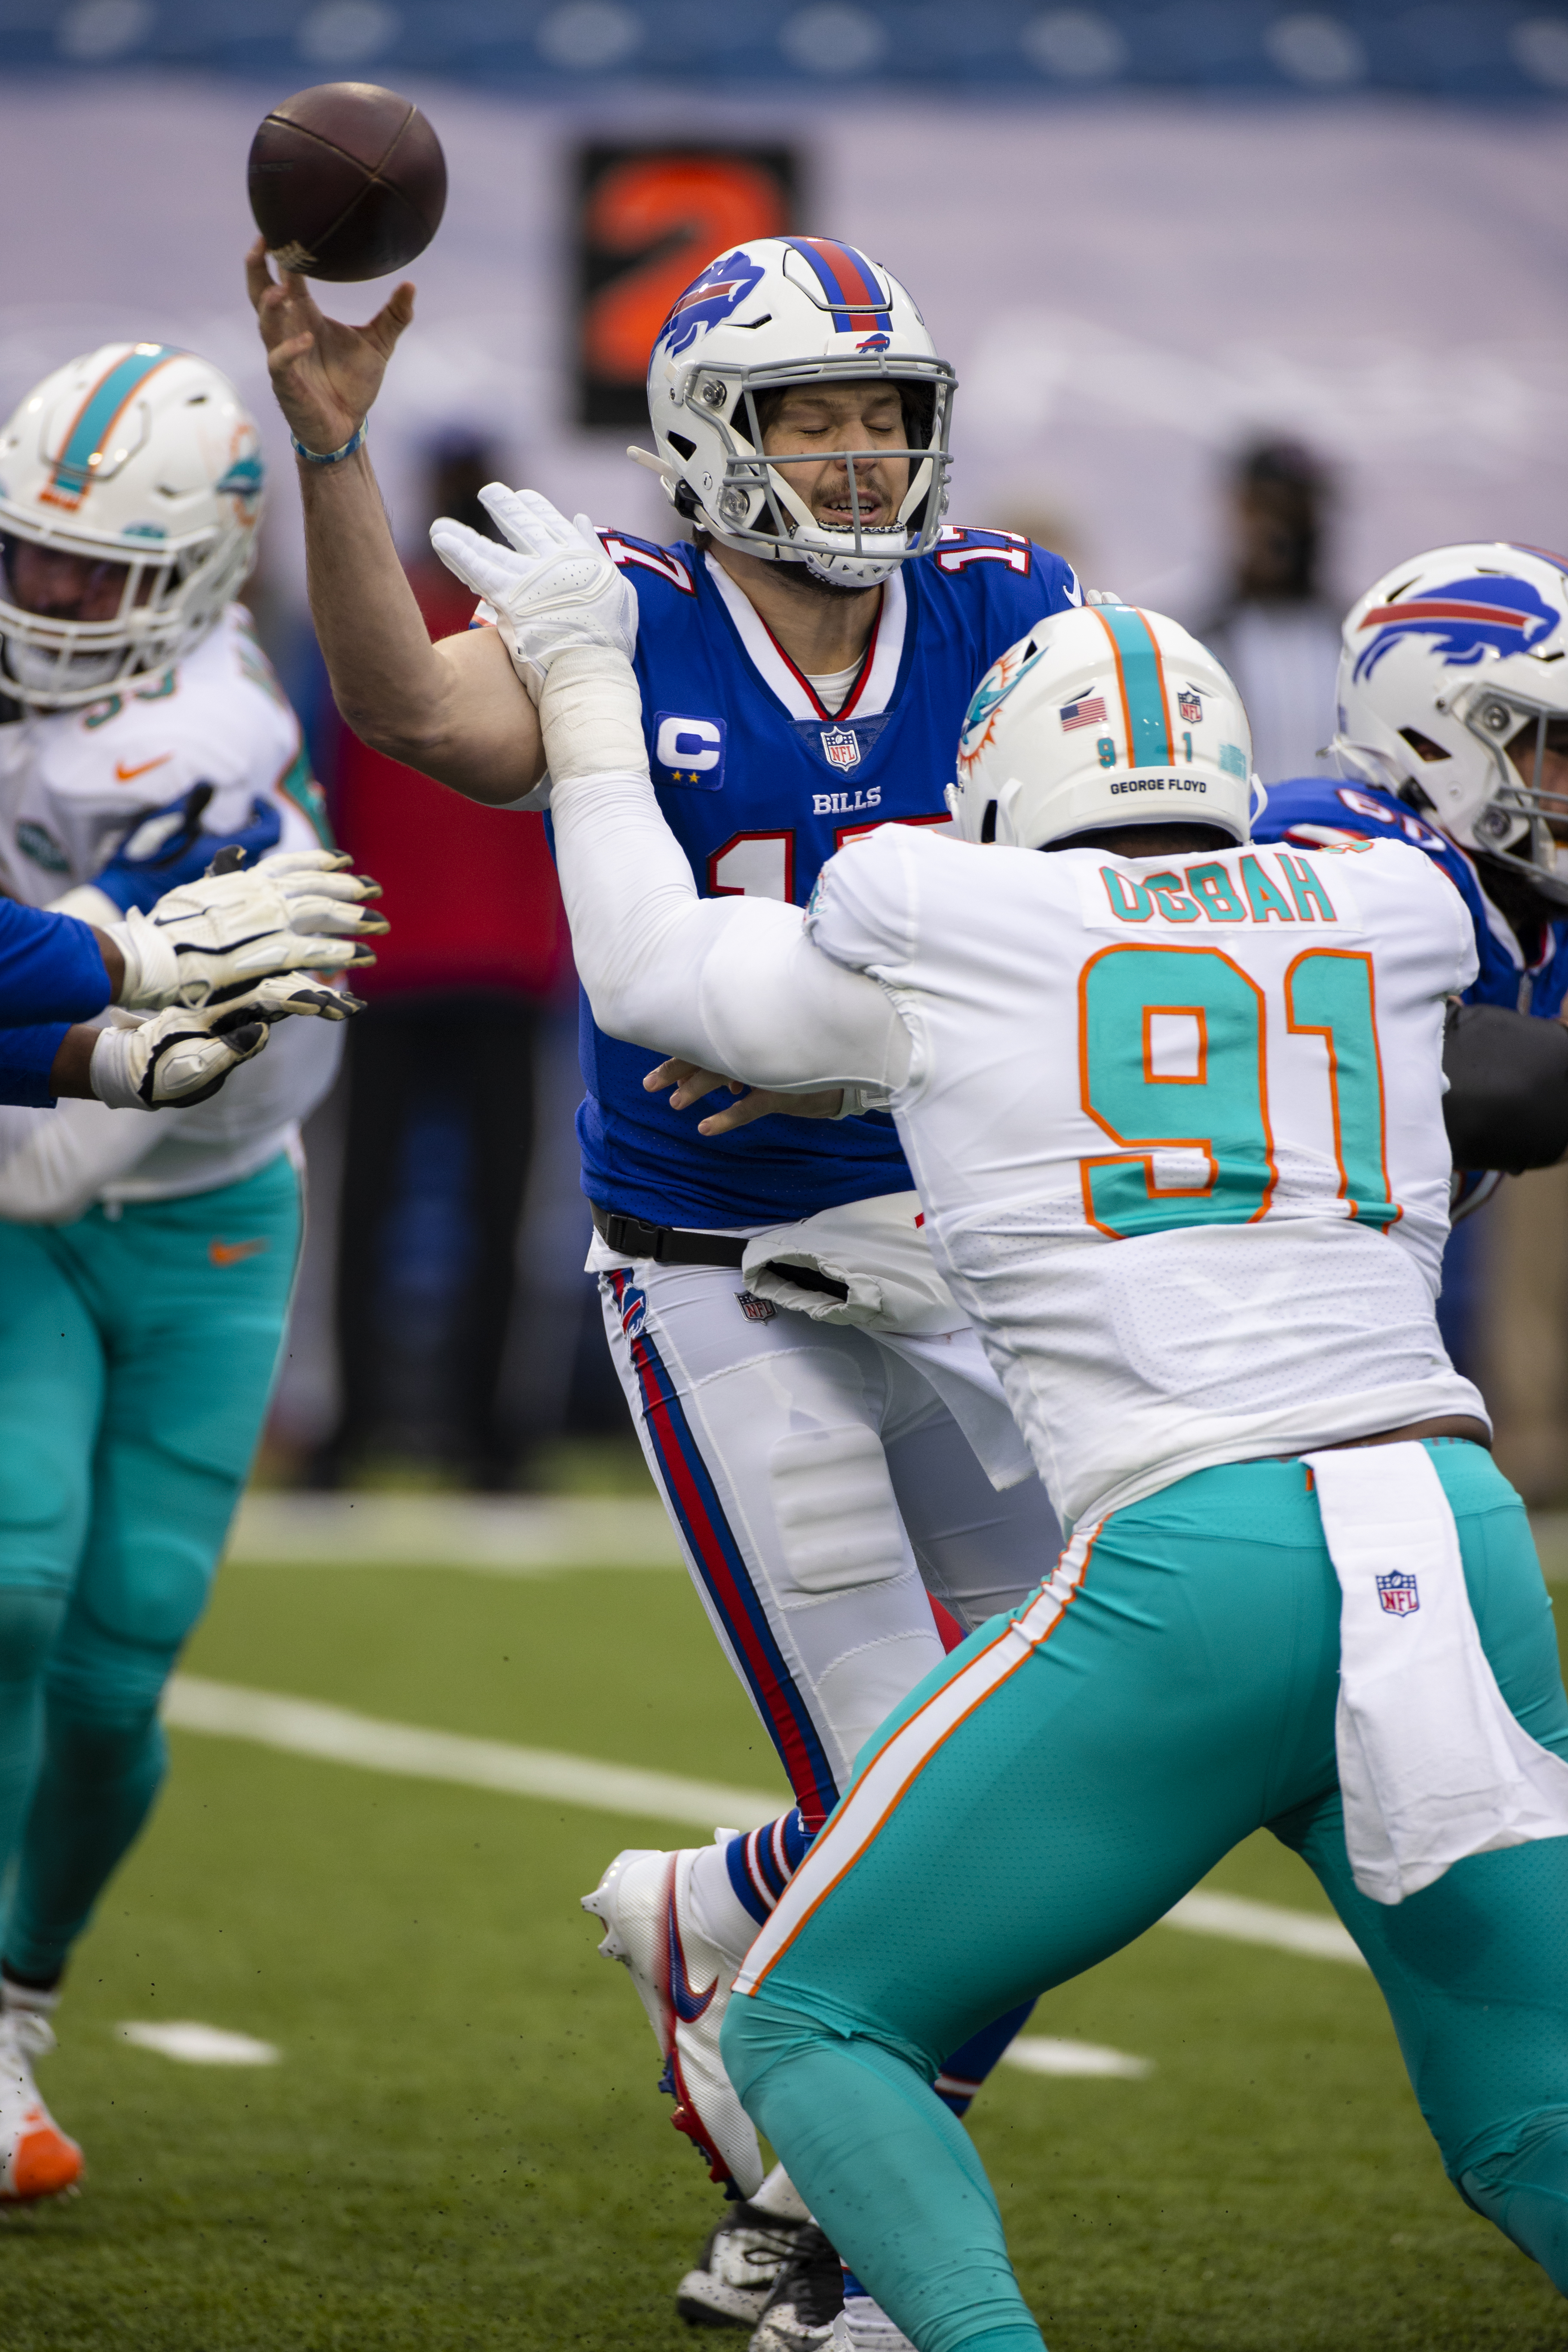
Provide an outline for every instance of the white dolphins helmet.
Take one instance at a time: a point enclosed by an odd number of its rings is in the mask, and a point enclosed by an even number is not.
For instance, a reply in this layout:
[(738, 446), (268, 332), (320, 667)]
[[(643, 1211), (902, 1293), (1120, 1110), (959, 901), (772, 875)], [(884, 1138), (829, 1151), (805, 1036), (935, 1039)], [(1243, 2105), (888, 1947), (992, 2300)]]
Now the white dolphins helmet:
[[(1547, 819), (1568, 822), (1568, 796), (1542, 790), (1541, 766), (1550, 730), (1568, 727), (1568, 579), (1563, 561), (1504, 541), (1452, 545), (1416, 556), (1385, 573), (1353, 606), (1344, 624), (1338, 687), (1339, 728), (1331, 746), (1341, 773), (1397, 793), (1470, 849), (1506, 857), (1554, 896), (1568, 900), (1568, 883), (1553, 879), (1557, 855)], [(1526, 773), (1516, 767), (1506, 748), (1526, 730)]]
[[(59, 708), (90, 701), (130, 677), (175, 663), (210, 630), (251, 569), (263, 486), (258, 428), (228, 380), (210, 363), (174, 347), (143, 341), (107, 345), (53, 372), (25, 398), (0, 432), (0, 686), (29, 704)], [(16, 542), (127, 569), (114, 617), (91, 622), (30, 612), (16, 600), (10, 569)]]
[[(873, 586), (932, 544), (945, 511), (953, 370), (939, 358), (916, 305), (897, 279), (854, 247), (826, 236), (759, 237), (714, 259), (680, 296), (656, 340), (649, 362), (647, 394), (658, 456), (634, 449), (627, 453), (660, 473), (676, 509), (728, 547), (765, 560), (804, 562), (818, 578), (849, 589)], [(854, 462), (847, 465), (853, 520), (848, 530), (821, 526), (784, 472), (764, 459), (755, 395), (770, 390), (869, 377), (885, 379), (900, 388), (907, 448), (837, 452), (846, 458), (908, 458), (910, 480), (892, 527), (861, 527)]]
[(963, 839), (1038, 848), (1069, 836), (1139, 824), (1202, 823), (1240, 843), (1249, 839), (1252, 788), (1250, 732), (1237, 690), (1213, 655), (1180, 625), (1163, 615), (1106, 601), (1049, 617), (1001, 656), (977, 688), (965, 719), (947, 802)]

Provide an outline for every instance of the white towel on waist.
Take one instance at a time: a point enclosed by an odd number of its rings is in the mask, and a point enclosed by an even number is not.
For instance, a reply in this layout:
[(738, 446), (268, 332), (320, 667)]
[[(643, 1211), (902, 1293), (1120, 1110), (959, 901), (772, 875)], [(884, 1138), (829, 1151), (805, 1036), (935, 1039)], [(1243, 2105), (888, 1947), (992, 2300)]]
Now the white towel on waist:
[(1336, 1719), (1336, 1745), (1348, 1851), (1356, 1886), (1370, 1898), (1391, 1906), (1426, 1886), (1466, 1856), (1568, 1833), (1568, 1763), (1532, 1740), (1508, 1708), (1482, 1648), (1468, 1595), (1456, 1523), (1431, 1457), (1417, 1441), (1309, 1454), (1328, 1549), (1342, 1588), (1341, 1675)]

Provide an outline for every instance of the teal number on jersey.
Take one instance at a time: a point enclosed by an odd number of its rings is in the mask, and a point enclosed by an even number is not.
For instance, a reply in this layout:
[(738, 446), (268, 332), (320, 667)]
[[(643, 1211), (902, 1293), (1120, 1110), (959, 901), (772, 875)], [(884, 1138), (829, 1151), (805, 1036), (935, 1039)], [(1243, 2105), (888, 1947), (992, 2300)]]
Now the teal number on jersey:
[[(1086, 1213), (1095, 1225), (1118, 1238), (1190, 1225), (1252, 1222), (1266, 1213), (1276, 1181), (1267, 1112), (1263, 995), (1238, 966), (1216, 948), (1163, 949), (1130, 943), (1104, 950), (1085, 967), (1080, 981), (1080, 1064), (1083, 1107), (1127, 1157), (1085, 1159), (1082, 1165)], [(1156, 1187), (1152, 1152), (1182, 1147), (1205, 1155), (1206, 1180), (1180, 1189), (1167, 1181)]]
[(1284, 980), (1288, 1024), (1293, 1033), (1321, 1034), (1325, 1042), (1333, 1109), (1334, 1148), (1341, 1178), (1340, 1195), (1347, 1202), (1352, 1218), (1386, 1229), (1402, 1213), (1392, 1196), (1386, 1166), (1384, 1093), (1375, 1022), (1375, 1001), (1372, 959), (1366, 953), (1321, 950), (1303, 954), (1291, 964)]

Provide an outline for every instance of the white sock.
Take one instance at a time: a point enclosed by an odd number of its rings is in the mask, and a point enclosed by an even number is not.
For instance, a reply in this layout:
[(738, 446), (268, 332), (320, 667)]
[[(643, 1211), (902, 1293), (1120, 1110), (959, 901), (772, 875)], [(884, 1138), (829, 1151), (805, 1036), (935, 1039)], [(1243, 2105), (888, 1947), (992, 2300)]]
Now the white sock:
[(789, 2179), (781, 2162), (768, 2175), (762, 2187), (749, 2201), (753, 2209), (778, 2218), (805, 2222), (811, 2219), (808, 2210)]
[(691, 1868), (689, 1894), (694, 1923), (700, 1933), (738, 1967), (759, 1930), (758, 1923), (735, 1895), (727, 1866), (726, 1850), (737, 1832), (718, 1831), (712, 1846), (699, 1853)]
[(61, 1990), (58, 1984), (47, 1990), (22, 1985), (6, 1976), (0, 1975), (0, 2009), (13, 2012), (30, 2011), (48, 2019), (58, 2006)]

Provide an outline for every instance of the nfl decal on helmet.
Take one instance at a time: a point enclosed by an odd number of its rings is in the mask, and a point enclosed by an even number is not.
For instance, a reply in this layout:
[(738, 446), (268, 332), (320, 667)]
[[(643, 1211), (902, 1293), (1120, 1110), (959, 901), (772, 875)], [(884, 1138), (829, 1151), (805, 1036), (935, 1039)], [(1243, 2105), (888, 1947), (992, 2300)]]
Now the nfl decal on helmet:
[(1560, 877), (1549, 819), (1568, 822), (1568, 796), (1544, 785), (1544, 753), (1568, 748), (1548, 737), (1568, 727), (1568, 577), (1562, 559), (1501, 541), (1453, 545), (1415, 556), (1386, 573), (1358, 602), (1345, 620), (1338, 685), (1339, 727), (1331, 747), (1341, 775), (1394, 793), (1468, 848), (1521, 866), (1548, 895), (1568, 903), (1568, 877)]
[[(228, 379), (208, 362), (174, 347), (148, 342), (109, 344), (52, 373), (25, 398), (0, 433), (0, 533), (5, 570), (0, 583), (1, 685), (33, 706), (61, 707), (89, 702), (125, 678), (175, 663), (208, 633), (253, 566), (263, 475), (257, 428)], [(25, 545), (103, 567), (102, 585), (119, 591), (110, 617), (87, 620), (27, 608), (17, 591), (17, 549)]]
[[(658, 453), (629, 452), (659, 474), (677, 509), (730, 548), (768, 560), (803, 562), (819, 577), (848, 588), (873, 586), (935, 542), (945, 509), (953, 370), (939, 357), (911, 297), (893, 277), (853, 247), (826, 236), (763, 237), (715, 259), (679, 299), (655, 342), (648, 371), (648, 403)], [(870, 376), (899, 388), (907, 446), (846, 449), (851, 523), (842, 530), (820, 524), (783, 468), (765, 457), (756, 397), (769, 391), (865, 380)], [(863, 522), (856, 464), (906, 462), (910, 479), (891, 524)]]
[(948, 803), (964, 839), (1030, 847), (1137, 823), (1194, 822), (1210, 824), (1238, 844), (1249, 839), (1253, 783), (1248, 722), (1235, 688), (1214, 656), (1179, 625), (1164, 616), (1116, 604), (1057, 614), (1002, 655), (980, 684), (967, 712)]

